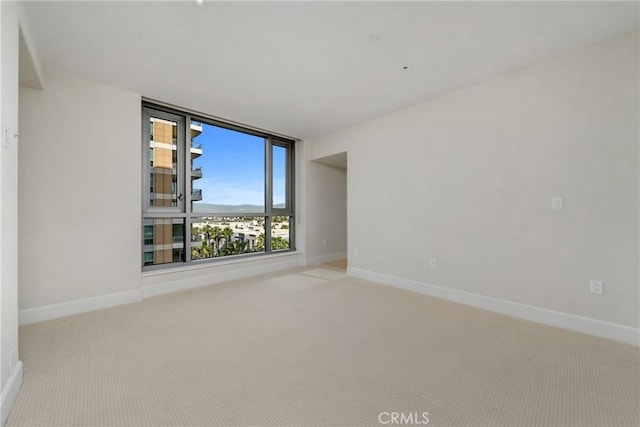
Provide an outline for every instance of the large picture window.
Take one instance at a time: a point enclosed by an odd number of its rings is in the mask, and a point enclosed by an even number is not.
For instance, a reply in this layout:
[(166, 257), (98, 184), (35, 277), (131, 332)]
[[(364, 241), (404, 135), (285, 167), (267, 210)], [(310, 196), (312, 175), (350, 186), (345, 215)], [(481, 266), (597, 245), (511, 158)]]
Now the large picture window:
[(293, 169), (294, 141), (289, 139), (241, 127), (198, 115), (144, 103), (142, 116), (143, 168), (143, 227), (142, 231), (143, 265), (145, 269), (168, 264), (198, 262), (230, 256), (245, 256), (294, 250)]

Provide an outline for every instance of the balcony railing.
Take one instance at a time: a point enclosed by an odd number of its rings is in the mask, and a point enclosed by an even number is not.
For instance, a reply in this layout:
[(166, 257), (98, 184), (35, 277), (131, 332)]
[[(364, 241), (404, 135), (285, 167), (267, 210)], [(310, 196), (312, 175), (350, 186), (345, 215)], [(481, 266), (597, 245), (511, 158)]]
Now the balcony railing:
[(194, 159), (202, 155), (203, 154), (202, 145), (203, 144), (196, 144), (192, 142), (192, 143), (190, 151), (191, 155), (191, 159)]
[(202, 133), (203, 128), (201, 123), (193, 121), (192, 120), (190, 127), (191, 133), (191, 137), (194, 138), (198, 136)]
[(194, 178), (202, 178), (203, 175), (201, 167), (195, 167), (197, 168), (193, 168), (192, 171), (191, 176)]
[(192, 200), (197, 201), (202, 200), (202, 190), (200, 189), (193, 189), (192, 191), (191, 198)]

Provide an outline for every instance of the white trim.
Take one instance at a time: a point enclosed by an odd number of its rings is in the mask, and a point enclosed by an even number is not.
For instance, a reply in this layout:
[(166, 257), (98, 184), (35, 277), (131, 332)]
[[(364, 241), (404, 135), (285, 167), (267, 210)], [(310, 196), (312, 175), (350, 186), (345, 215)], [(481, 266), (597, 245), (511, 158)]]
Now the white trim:
[(339, 253), (334, 253), (326, 255), (319, 256), (307, 258), (306, 257), (304, 266), (316, 265), (331, 262), (343, 260), (347, 258), (347, 252), (341, 252)]
[(134, 290), (106, 295), (87, 298), (34, 308), (19, 310), (19, 325), (24, 325), (72, 315), (136, 302), (142, 300), (142, 294), (141, 290)]
[(590, 318), (519, 303), (506, 300), (438, 286), (414, 280), (402, 278), (353, 267), (348, 267), (347, 272), (348, 276), (359, 278), (378, 283), (435, 297), (535, 322), (609, 339), (633, 345), (640, 346), (640, 329)]
[[(141, 301), (143, 298), (210, 285), (218, 283), (305, 265), (301, 252), (293, 252), (291, 253), (276, 254), (259, 258), (282, 261), (217, 273), (203, 274), (199, 276), (183, 279), (169, 279), (163, 283), (148, 285), (141, 285), (140, 289), (70, 301), (40, 307), (18, 310), (18, 325), (24, 325), (53, 319)], [(164, 275), (169, 276), (173, 273), (184, 272), (195, 268), (186, 268), (182, 269), (172, 269), (143, 272), (141, 280), (147, 277)], [(225, 263), (232, 264), (250, 261), (246, 259), (238, 259)], [(216, 264), (215, 266), (209, 265), (198, 266), (197, 268), (215, 267), (223, 264)], [(251, 261), (258, 260), (252, 257)]]
[(5, 422), (6, 422), (17, 397), (19, 391), (21, 387), (23, 379), (23, 365), (22, 361), (18, 361), (11, 375), (2, 391), (0, 407), (1, 417), (1, 421), (0, 425), (4, 426)]
[(190, 289), (201, 287), (262, 274), (297, 267), (303, 265), (303, 258), (295, 258), (276, 263), (272, 263), (240, 269), (235, 269), (227, 271), (200, 275), (200, 276), (181, 279), (170, 280), (165, 283), (146, 285), (142, 285), (142, 294), (143, 298)]

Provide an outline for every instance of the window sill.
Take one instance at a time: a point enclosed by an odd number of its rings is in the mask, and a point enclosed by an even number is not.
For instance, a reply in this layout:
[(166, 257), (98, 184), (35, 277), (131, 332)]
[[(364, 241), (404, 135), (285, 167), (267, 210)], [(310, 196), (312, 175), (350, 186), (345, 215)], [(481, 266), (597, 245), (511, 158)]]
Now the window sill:
[(262, 255), (257, 255), (233, 258), (234, 259), (218, 259), (199, 262), (193, 262), (192, 264), (179, 266), (169, 265), (165, 267), (161, 267), (151, 270), (142, 271), (142, 277), (151, 277), (155, 276), (201, 269), (237, 264), (245, 264), (251, 262), (283, 258), (300, 257), (304, 256), (302, 251), (287, 251), (280, 253), (274, 253)]

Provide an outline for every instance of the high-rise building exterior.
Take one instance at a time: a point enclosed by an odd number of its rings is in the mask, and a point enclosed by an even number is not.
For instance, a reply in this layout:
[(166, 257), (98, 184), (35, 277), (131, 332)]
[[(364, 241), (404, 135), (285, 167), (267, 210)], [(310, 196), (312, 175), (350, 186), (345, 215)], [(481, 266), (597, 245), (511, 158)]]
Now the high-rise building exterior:
[[(149, 167), (150, 175), (149, 184), (150, 206), (157, 207), (173, 207), (178, 206), (178, 202), (183, 199), (183, 195), (178, 187), (178, 156), (177, 137), (178, 127), (176, 122), (155, 117), (150, 117), (149, 146)], [(149, 218), (144, 220), (144, 242), (143, 261), (144, 265), (153, 264), (160, 264), (181, 261), (183, 257), (185, 248), (184, 235), (184, 220), (180, 218)], [(202, 145), (193, 145), (193, 139), (202, 133), (202, 126), (194, 122), (190, 126), (191, 143), (190, 147), (191, 203), (202, 199), (202, 190), (193, 188), (193, 181), (202, 177), (202, 169), (193, 167), (193, 160), (202, 155)]]

